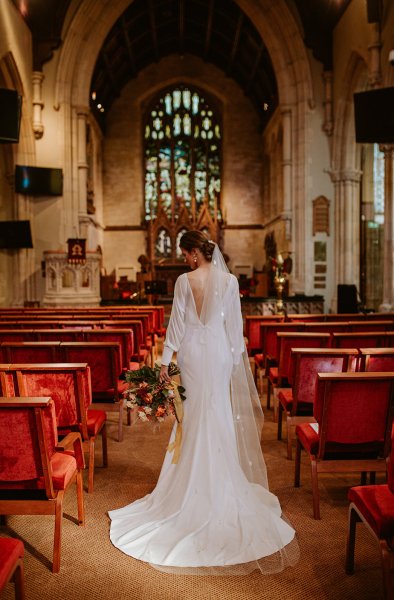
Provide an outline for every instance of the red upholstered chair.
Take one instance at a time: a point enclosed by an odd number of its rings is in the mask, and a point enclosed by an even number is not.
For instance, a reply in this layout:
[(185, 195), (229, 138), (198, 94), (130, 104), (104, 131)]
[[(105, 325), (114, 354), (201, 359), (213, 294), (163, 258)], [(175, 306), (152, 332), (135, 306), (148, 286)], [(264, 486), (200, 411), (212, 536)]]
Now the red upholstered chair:
[(117, 329), (105, 329), (96, 329), (85, 332), (84, 337), (85, 341), (92, 342), (114, 342), (119, 344), (121, 349), (120, 355), (121, 359), (121, 370), (126, 369), (137, 369), (140, 367), (139, 363), (131, 361), (134, 351), (133, 330), (125, 328)]
[(362, 521), (376, 540), (380, 548), (383, 576), (384, 596), (386, 600), (394, 600), (392, 573), (394, 569), (394, 440), (393, 438), (388, 469), (388, 484), (359, 486), (350, 488), (348, 498), (350, 502), (349, 511), (345, 569), (347, 574), (354, 574), (354, 557), (356, 533), (356, 524)]
[(128, 320), (104, 320), (100, 321), (101, 327), (106, 328), (115, 329), (121, 328), (130, 329), (133, 331), (134, 347), (134, 353), (130, 359), (134, 362), (138, 362), (142, 366), (148, 363), (150, 356), (150, 351), (145, 347), (146, 331), (146, 324), (142, 318), (140, 319), (137, 317), (133, 319), (126, 318)]
[(113, 342), (76, 342), (74, 343), (61, 343), (61, 346), (65, 362), (77, 363), (86, 362), (89, 364), (91, 372), (93, 407), (99, 409), (109, 412), (116, 412), (118, 415), (118, 440), (122, 442), (123, 436), (123, 426), (124, 400), (123, 393), (127, 388), (127, 384), (119, 379), (121, 371), (120, 344)]
[(11, 341), (11, 342), (20, 341), (34, 341), (35, 339), (34, 330), (10, 329), (0, 329), (0, 342)]
[[(299, 332), (304, 330), (304, 322), (295, 322), (293, 323), (265, 323), (261, 325), (261, 333), (263, 344), (263, 351), (265, 371), (266, 376), (271, 376), (271, 381), (276, 382), (278, 374), (275, 370), (278, 366), (280, 355), (280, 344), (277, 335), (278, 333), (295, 332)], [(270, 408), (271, 385), (267, 385), (267, 409)]]
[(5, 538), (3, 536), (0, 540), (0, 593), (9, 582), (13, 582), (15, 586), (15, 600), (25, 600), (25, 595), (24, 568), (23, 562), (24, 552), (24, 545), (20, 540), (12, 538)]
[(373, 371), (380, 371), (384, 372), (389, 371), (394, 371), (394, 348), (363, 348), (359, 350), (360, 360), (359, 370), (368, 372)]
[(5, 351), (5, 361), (9, 363), (46, 363), (59, 362), (60, 354), (60, 341), (56, 342), (32, 342), (4, 342), (2, 345)]
[(332, 336), (332, 341), (331, 343), (332, 347), (341, 348), (352, 348), (375, 347), (383, 347), (386, 345), (387, 337), (385, 331), (378, 331), (372, 332), (366, 331), (368, 332), (334, 332)]
[(108, 465), (106, 425), (106, 415), (104, 410), (91, 409), (92, 395), (91, 386), (90, 369), (86, 363), (69, 364), (61, 363), (51, 364), (12, 364), (9, 370), (15, 374), (16, 384), (16, 396), (51, 396), (55, 404), (57, 426), (59, 436), (64, 436), (70, 431), (77, 431), (81, 434), (84, 450), (89, 455), (88, 480), (88, 493), (93, 492), (94, 482), (95, 456), (95, 444), (97, 436), (101, 434), (102, 444), (102, 458), (104, 468)]
[(315, 422), (313, 412), (317, 378), (317, 373), (354, 371), (358, 354), (357, 349), (308, 348), (292, 348), (291, 357), (292, 389), (279, 390), (278, 396), (280, 403), (278, 426), (282, 419), (282, 413), (286, 414), (287, 436), (287, 458), (292, 460), (292, 448), (295, 426), (301, 423)]
[[(268, 379), (268, 387), (267, 394), (270, 394), (270, 389), (274, 390), (274, 398), (273, 407), (274, 419), (278, 418), (278, 439), (281, 439), (282, 414), (278, 415), (278, 393), (279, 389), (288, 388), (292, 385), (291, 370), (291, 349), (294, 347), (324, 347), (328, 346), (331, 336), (327, 333), (308, 333), (302, 332), (277, 332), (277, 347), (279, 355), (278, 367), (273, 367), (269, 368)], [(279, 402), (279, 411), (281, 410)]]
[(82, 474), (84, 463), (81, 436), (76, 432), (71, 433), (59, 443), (57, 435), (55, 407), (51, 398), (15, 398), (0, 398), (0, 475), (0, 515), (55, 515), (54, 545), (52, 570), (57, 573), (60, 568), (61, 536), (64, 495), (71, 485), (76, 481), (78, 512), (78, 525), (85, 525)]
[(75, 329), (36, 329), (34, 333), (35, 333), (35, 339), (38, 341), (51, 341), (68, 342), (83, 341), (84, 330), (80, 327)]
[(318, 373), (318, 377), (314, 407), (314, 416), (317, 422), (300, 424), (296, 426), (297, 445), (295, 465), (295, 487), (300, 486), (301, 448), (306, 451), (310, 461), (311, 469), (314, 519), (320, 519), (318, 476), (319, 472), (346, 472), (373, 473), (386, 471), (386, 459), (390, 450), (390, 440), (394, 408), (394, 373), (357, 373)]

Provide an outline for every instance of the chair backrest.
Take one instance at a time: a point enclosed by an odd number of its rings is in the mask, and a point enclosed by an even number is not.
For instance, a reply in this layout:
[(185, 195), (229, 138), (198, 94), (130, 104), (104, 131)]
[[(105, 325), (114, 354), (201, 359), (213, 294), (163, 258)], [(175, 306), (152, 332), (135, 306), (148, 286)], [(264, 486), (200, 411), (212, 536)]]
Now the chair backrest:
[(26, 330), (18, 329), (10, 329), (0, 329), (0, 342), (4, 342), (9, 341), (13, 342), (20, 341), (35, 341), (35, 333), (33, 329)]
[(287, 332), (298, 332), (304, 330), (304, 322), (295, 322), (293, 323), (265, 323), (260, 325), (261, 329), (261, 335), (263, 347), (263, 354), (273, 360), (277, 362), (279, 361), (279, 356), (278, 339), (277, 334)]
[(279, 353), (278, 374), (279, 380), (280, 378), (279, 385), (286, 378), (291, 385), (293, 381), (293, 376), (291, 356), (292, 348), (296, 347), (319, 348), (328, 346), (330, 339), (330, 334), (328, 333), (285, 332), (278, 332), (277, 337), (277, 342)]
[(356, 364), (356, 360), (358, 353), (357, 349), (306, 348), (293, 348), (291, 354), (292, 368), (294, 372), (293, 381), (293, 414), (297, 414), (297, 408), (299, 403), (307, 404), (314, 404), (317, 380), (317, 373), (328, 373), (354, 371)]
[(364, 348), (360, 350), (360, 371), (364, 371), (368, 372), (375, 371), (379, 371), (383, 372), (388, 371), (394, 371), (394, 348)]
[(68, 342), (83, 341), (84, 330), (80, 327), (73, 329), (47, 329), (35, 330), (35, 337), (37, 341), (51, 341)]
[(349, 321), (349, 332), (365, 332), (388, 331), (392, 330), (393, 326), (393, 322), (389, 320), (381, 320), (377, 321), (371, 320), (366, 320), (362, 321)]
[(251, 356), (257, 352), (261, 352), (263, 348), (261, 333), (261, 329), (260, 325), (266, 323), (283, 322), (285, 316), (279, 315), (273, 315), (269, 317), (261, 315), (246, 315), (245, 320), (245, 335), (248, 341), (248, 352)]
[(62, 363), (54, 363), (50, 364), (12, 364), (9, 371), (14, 373), (16, 381), (16, 396), (51, 396), (55, 405), (57, 428), (62, 429), (77, 428), (86, 440), (87, 435), (86, 422), (86, 410), (91, 401), (90, 382), (90, 373), (87, 363), (68, 364)]
[(305, 323), (305, 331), (310, 332), (316, 332), (333, 334), (335, 332), (344, 332), (348, 331), (348, 325), (347, 321), (330, 321), (326, 322), (309, 322)]
[(388, 486), (392, 493), (394, 494), (394, 431), (392, 431), (391, 442), (391, 448), (390, 455), (388, 463)]
[(117, 397), (118, 379), (121, 372), (120, 345), (114, 342), (83, 342), (67, 343), (61, 343), (64, 360), (71, 363), (86, 362), (89, 364), (91, 371), (92, 393), (101, 392), (113, 389), (115, 398)]
[(387, 457), (390, 450), (394, 405), (394, 372), (387, 373), (367, 373), (318, 373), (318, 377), (314, 407), (314, 416), (319, 425), (319, 434), (320, 440), (318, 457), (323, 458), (326, 450), (335, 448), (343, 451), (360, 449), (363, 445), (365, 452), (372, 452)]
[(60, 351), (60, 342), (3, 342), (1, 346), (5, 353), (5, 360), (10, 363), (45, 363), (58, 362), (60, 359), (59, 355)]
[(121, 369), (125, 368), (129, 368), (129, 363), (134, 352), (133, 337), (133, 331), (130, 329), (96, 329), (85, 332), (85, 340), (89, 342), (114, 342), (119, 344), (121, 348)]
[(341, 348), (347, 348), (380, 347), (384, 347), (386, 342), (386, 333), (383, 331), (379, 332), (334, 332), (332, 335), (332, 341), (331, 343), (332, 347)]
[(2, 490), (14, 489), (45, 490), (47, 497), (55, 497), (52, 481), (50, 459), (54, 454), (58, 439), (57, 435), (55, 409), (53, 401), (49, 398), (6, 398), (0, 397), (0, 495)]
[(0, 395), (4, 397), (8, 397), (15, 396), (15, 384), (13, 375), (10, 371), (10, 364), (2, 363), (0, 366)]

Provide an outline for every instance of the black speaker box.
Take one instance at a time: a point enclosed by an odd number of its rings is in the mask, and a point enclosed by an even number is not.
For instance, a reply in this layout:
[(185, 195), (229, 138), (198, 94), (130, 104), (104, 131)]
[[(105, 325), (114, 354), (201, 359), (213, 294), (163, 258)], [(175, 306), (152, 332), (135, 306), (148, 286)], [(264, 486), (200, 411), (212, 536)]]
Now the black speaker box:
[(337, 289), (337, 313), (358, 313), (358, 308), (357, 289), (354, 284), (338, 284)]
[(373, 23), (380, 22), (381, 18), (382, 10), (382, 1), (380, 0), (367, 0), (367, 19), (368, 23)]
[(19, 143), (19, 138), (21, 114), (22, 98), (16, 90), (0, 88), (0, 143)]

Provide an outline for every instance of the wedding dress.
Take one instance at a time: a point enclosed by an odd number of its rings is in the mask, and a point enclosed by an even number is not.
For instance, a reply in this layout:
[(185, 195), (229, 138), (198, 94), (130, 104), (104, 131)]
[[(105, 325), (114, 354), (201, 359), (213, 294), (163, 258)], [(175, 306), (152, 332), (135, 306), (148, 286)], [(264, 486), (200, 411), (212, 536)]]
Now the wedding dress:
[[(262, 411), (251, 373), (244, 342), (238, 282), (228, 271), (217, 245), (200, 298), (192, 289), (190, 276), (185, 273), (177, 279), (172, 310), (163, 353), (163, 363), (168, 364), (175, 351), (185, 393), (182, 445), (178, 464), (172, 464), (172, 453), (167, 451), (157, 484), (153, 492), (127, 506), (108, 512), (111, 519), (110, 540), (123, 552), (164, 571), (197, 574), (244, 574), (258, 568), (264, 573), (277, 572), (298, 561), (299, 551), (294, 529), (283, 517), (278, 499), (268, 489), (265, 465), (260, 446), (260, 433), (262, 425)], [(177, 424), (171, 434), (170, 443), (174, 440)]]

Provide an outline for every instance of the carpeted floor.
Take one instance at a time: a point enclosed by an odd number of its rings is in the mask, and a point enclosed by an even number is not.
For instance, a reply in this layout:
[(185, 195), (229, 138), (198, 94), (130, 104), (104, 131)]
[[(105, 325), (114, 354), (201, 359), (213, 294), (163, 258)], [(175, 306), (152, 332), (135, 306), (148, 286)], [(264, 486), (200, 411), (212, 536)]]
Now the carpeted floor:
[[(111, 545), (108, 534), (109, 528), (108, 510), (123, 506), (151, 491), (157, 479), (168, 439), (171, 423), (166, 423), (155, 431), (150, 425), (139, 423), (131, 428), (125, 427), (124, 442), (116, 442), (116, 426), (111, 424), (109, 431), (109, 467), (96, 469), (94, 494), (86, 495), (86, 527), (80, 528), (75, 524), (76, 502), (74, 490), (69, 492), (65, 504), (60, 574), (52, 574), (50, 570), (53, 536), (53, 516), (17, 516), (8, 518), (7, 527), (0, 528), (0, 535), (18, 537), (24, 541), (26, 550), (25, 569), (27, 600), (89, 600), (93, 599), (130, 600), (229, 600), (258, 599), (303, 600), (307, 598), (338, 600), (375, 600), (383, 597), (382, 581), (378, 548), (364, 526), (358, 525), (356, 548), (356, 573), (349, 577), (344, 573), (344, 563), (348, 506), (346, 495), (348, 487), (358, 483), (357, 477), (321, 475), (321, 521), (315, 521), (312, 516), (312, 503), (309, 467), (304, 458), (301, 474), (302, 487), (296, 489), (292, 486), (294, 463), (286, 459), (285, 443), (276, 441), (276, 426), (272, 421), (271, 413), (267, 411), (263, 447), (268, 468), (271, 490), (278, 495), (284, 512), (296, 529), (301, 549), (301, 559), (297, 566), (274, 576), (262, 576), (258, 571), (243, 577), (205, 577), (162, 574), (149, 566), (125, 555)], [(9, 584), (4, 593), (4, 600), (14, 599), (13, 585)], [(97, 445), (97, 461), (100, 465), (100, 444)]]

